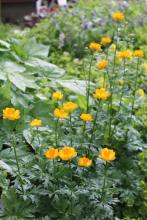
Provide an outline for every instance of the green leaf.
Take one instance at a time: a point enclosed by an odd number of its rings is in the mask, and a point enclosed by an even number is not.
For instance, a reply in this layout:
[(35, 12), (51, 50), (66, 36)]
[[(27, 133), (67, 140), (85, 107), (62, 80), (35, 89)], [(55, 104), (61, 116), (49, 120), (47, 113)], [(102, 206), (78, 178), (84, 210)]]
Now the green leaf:
[(9, 51), (10, 49), (10, 44), (5, 41), (1, 40), (0, 41), (0, 50), (1, 52), (5, 51)]
[[(86, 95), (87, 81), (83, 80), (57, 80), (55, 81), (64, 87), (69, 89), (70, 90), (71, 90), (76, 93), (83, 96), (87, 96)], [(90, 85), (91, 83), (91, 87), (94, 87), (94, 85), (91, 81)]]
[(12, 170), (10, 166), (4, 162), (5, 161), (0, 160), (0, 168), (2, 168), (8, 172), (8, 173), (12, 174)]
[(3, 84), (5, 85), (2, 85), (1, 89), (0, 87), (0, 94), (6, 99), (10, 100), (11, 98), (11, 83), (8, 81), (7, 81)]
[(45, 75), (49, 78), (52, 78), (50, 77), (57, 78), (63, 76), (65, 72), (66, 71), (62, 69), (53, 64), (50, 63), (44, 60), (42, 60), (38, 58), (30, 58), (29, 60), (25, 62), (25, 64), (26, 66), (34, 69), (38, 71), (38, 72), (40, 71), (49, 75)]
[(23, 91), (27, 90), (26, 89), (26, 88), (30, 88), (37, 89), (38, 87), (35, 82), (35, 79), (33, 77), (29, 76), (26, 74), (24, 74), (24, 73), (20, 75), (21, 74), (16, 73), (12, 73), (8, 75), (9, 80), (18, 88)]
[(30, 39), (26, 42), (25, 47), (26, 48), (24, 48), (27, 52), (30, 57), (47, 57), (48, 55), (49, 50), (49, 46), (44, 45), (37, 42), (35, 38), (35, 37)]

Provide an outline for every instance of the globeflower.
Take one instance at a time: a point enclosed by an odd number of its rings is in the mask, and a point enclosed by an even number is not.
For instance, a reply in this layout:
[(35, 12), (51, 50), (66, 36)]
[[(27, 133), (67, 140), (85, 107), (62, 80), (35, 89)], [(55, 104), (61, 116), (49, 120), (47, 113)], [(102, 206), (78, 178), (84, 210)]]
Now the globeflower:
[(132, 52), (129, 50), (125, 50), (123, 51), (122, 51), (118, 53), (118, 57), (122, 59), (128, 59), (132, 58)]
[(14, 108), (10, 108), (8, 107), (4, 109), (3, 112), (3, 119), (4, 119), (13, 120), (11, 121), (16, 120), (20, 118), (20, 111)]
[(108, 91), (104, 88), (99, 88), (101, 89), (96, 89), (94, 94), (93, 95), (96, 99), (103, 100), (105, 100), (109, 98), (110, 96), (110, 92)]
[(42, 124), (42, 120), (37, 119), (33, 119), (30, 124), (31, 127), (40, 127)]
[(48, 149), (45, 153), (45, 157), (48, 159), (52, 160), (58, 157), (59, 151), (58, 153), (58, 149), (54, 148), (52, 148)]
[(144, 52), (141, 50), (135, 50), (133, 54), (134, 57), (144, 57)]
[(104, 37), (102, 38), (100, 43), (102, 44), (100, 45), (105, 45), (111, 43), (112, 39), (109, 37)]
[(125, 17), (123, 13), (120, 11), (115, 12), (112, 16), (112, 19), (118, 22), (119, 22), (123, 21)]
[(143, 89), (138, 89), (137, 91), (137, 95), (143, 97), (145, 94)]
[(100, 158), (106, 161), (112, 161), (116, 159), (115, 152), (116, 151), (107, 148), (103, 148), (98, 156)]
[(76, 109), (77, 109), (78, 106), (76, 106), (78, 105), (70, 101), (63, 104), (63, 109), (67, 112), (72, 112)]
[(58, 118), (63, 119), (67, 118), (68, 114), (68, 113), (63, 110), (65, 109), (61, 109), (57, 108), (54, 110), (54, 116)]
[(108, 61), (107, 60), (103, 60), (95, 66), (100, 69), (105, 69), (108, 65)]
[(52, 94), (52, 99), (60, 100), (63, 99), (63, 95), (61, 91), (57, 91)]
[(80, 118), (84, 121), (92, 121), (93, 119), (91, 114), (84, 114), (84, 113), (80, 115)]
[(59, 149), (59, 157), (63, 160), (70, 160), (77, 156), (77, 152), (76, 152), (75, 148), (68, 146), (63, 147), (60, 151)]
[(95, 42), (91, 42), (93, 43), (90, 43), (89, 48), (92, 50), (99, 51), (103, 50), (101, 48), (101, 45)]
[(90, 167), (92, 164), (92, 160), (88, 159), (90, 158), (85, 157), (81, 157), (78, 162), (78, 165), (82, 167)]

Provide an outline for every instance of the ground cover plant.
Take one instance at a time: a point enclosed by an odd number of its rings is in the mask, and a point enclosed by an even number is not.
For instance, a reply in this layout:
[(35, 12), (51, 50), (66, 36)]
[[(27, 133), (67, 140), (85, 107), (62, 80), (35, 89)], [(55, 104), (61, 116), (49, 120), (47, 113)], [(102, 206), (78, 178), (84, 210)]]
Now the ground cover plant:
[[(84, 49), (86, 56), (83, 60), (75, 60), (73, 64), (69, 53), (64, 53), (63, 61), (67, 59), (73, 65), (79, 65), (78, 70), (82, 72), (82, 76), (76, 73), (74, 78), (64, 73), (63, 69), (49, 63), (49, 47), (36, 42), (36, 38), (6, 41), (1, 41), (2, 54), (1, 59), (1, 98), (1, 139), (0, 168), (1, 172), (0, 179), (1, 194), (0, 211), (1, 219), (11, 220), (16, 219), (37, 219), (48, 220), (52, 219), (75, 220), (81, 219), (85, 220), (122, 219), (129, 220), (133, 219), (142, 220), (146, 219), (146, 181), (145, 177), (146, 169), (146, 133), (147, 119), (146, 112), (147, 108), (146, 87), (146, 65), (144, 59), (145, 55), (143, 50), (135, 46), (124, 38), (124, 28), (126, 24), (126, 14), (120, 11), (114, 11), (111, 15), (110, 25), (112, 34), (104, 35), (98, 40), (94, 37), (93, 42), (88, 43)], [(14, 65), (17, 78), (12, 77), (14, 73)]]

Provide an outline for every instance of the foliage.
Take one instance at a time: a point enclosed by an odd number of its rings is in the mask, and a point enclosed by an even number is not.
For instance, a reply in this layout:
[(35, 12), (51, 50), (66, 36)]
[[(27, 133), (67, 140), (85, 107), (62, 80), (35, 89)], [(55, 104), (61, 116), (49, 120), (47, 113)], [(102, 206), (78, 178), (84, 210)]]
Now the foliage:
[[(142, 48), (146, 38), (137, 39), (137, 35), (131, 35), (130, 29), (137, 30), (136, 17), (143, 9), (144, 2), (140, 6), (136, 3), (128, 2), (128, 7), (122, 8), (128, 21), (117, 23), (111, 20), (110, 14), (119, 7), (116, 1), (109, 2), (104, 0), (102, 4), (91, 0), (86, 4), (82, 1), (72, 9), (64, 9), (50, 18), (43, 21), (39, 26), (23, 36), (13, 36), (0, 40), (0, 51), (1, 55), (0, 64), (0, 91), (1, 101), (0, 110), (1, 114), (0, 133), (0, 191), (1, 195), (0, 204), (0, 218), (8, 220), (22, 220), (26, 219), (51, 220), (59, 219), (84, 220), (106, 219), (111, 220), (144, 220), (146, 216), (146, 181), (145, 177), (146, 169), (146, 144), (147, 138), (146, 134), (147, 120), (146, 115), (147, 105), (146, 74), (143, 67), (144, 57), (133, 57), (134, 49)], [(95, 40), (99, 42), (100, 38), (106, 36), (112, 37), (112, 42), (102, 47), (102, 52), (91, 51), (88, 47), (88, 43)], [(4, 115), (3, 109), (13, 107), (20, 111), (21, 118), (13, 121), (8, 110), (7, 121)], [(65, 155), (68, 160), (64, 160), (60, 153), (64, 146), (72, 146), (77, 153)], [(71, 111), (65, 111), (64, 105), (68, 100), (78, 105)], [(98, 69), (95, 65), (104, 59), (108, 59), (108, 68)], [(93, 162), (82, 167), (79, 159), (85, 157)], [(102, 158), (102, 152), (105, 148), (112, 149), (110, 158), (107, 154)], [(62, 46), (59, 38), (63, 32), (67, 38)], [(119, 55), (120, 50), (130, 56), (122, 59)], [(91, 20), (90, 27), (84, 29), (82, 25)], [(53, 155), (52, 147), (59, 151), (58, 155)], [(131, 26), (131, 17), (132, 15), (135, 26)], [(55, 108), (60, 114), (60, 119), (55, 112)], [(58, 94), (53, 96), (53, 92), (59, 90)], [(97, 98), (93, 95), (97, 88)], [(86, 114), (82, 121), (81, 114)], [(100, 91), (104, 93), (106, 89), (107, 94), (100, 94)], [(95, 21), (98, 14), (100, 20)], [(30, 123), (35, 119), (39, 119), (34, 123)], [(131, 10), (131, 16), (127, 17)], [(112, 153), (116, 153), (116, 159)], [(146, 30), (144, 25), (142, 31)], [(73, 18), (73, 13), (77, 15)], [(136, 11), (132, 10), (134, 6)]]

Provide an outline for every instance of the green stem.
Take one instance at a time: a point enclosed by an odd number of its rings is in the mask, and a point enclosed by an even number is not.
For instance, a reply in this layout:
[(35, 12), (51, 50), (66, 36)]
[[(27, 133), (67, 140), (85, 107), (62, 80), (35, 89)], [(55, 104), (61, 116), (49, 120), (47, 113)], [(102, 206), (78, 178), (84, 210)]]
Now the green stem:
[(58, 125), (59, 119), (57, 119), (55, 125), (55, 145), (57, 148), (58, 144)]
[[(104, 78), (103, 85), (103, 89), (105, 87), (106, 79), (106, 75), (107, 73), (109, 79), (109, 75), (108, 68), (106, 68), (106, 73), (104, 73)], [(108, 60), (108, 48), (107, 46), (106, 55), (106, 60)]]
[(87, 92), (87, 101), (86, 112), (88, 112), (89, 108), (89, 101), (90, 93), (90, 89), (91, 75), (92, 61), (93, 61), (94, 53), (91, 54), (91, 59), (89, 69), (88, 75), (88, 79)]
[(101, 196), (100, 201), (102, 202), (104, 198), (105, 194), (106, 182), (106, 180), (108, 172), (108, 163), (107, 161), (105, 165), (104, 178), (102, 188)]
[[(94, 120), (92, 129), (91, 134), (90, 143), (89, 141), (90, 144), (89, 145), (89, 149), (90, 151), (90, 146), (92, 144), (95, 134), (94, 136), (95, 133), (96, 123), (98, 115), (98, 111), (99, 112), (97, 107), (96, 114)], [(99, 99), (99, 108), (101, 103), (101, 102)]]
[[(109, 141), (111, 137), (111, 132), (112, 118), (112, 113), (113, 99), (113, 86), (111, 81), (111, 94), (109, 106), (110, 115), (109, 122), (109, 128), (108, 132), (109, 136)], [(116, 60), (117, 44), (118, 39), (117, 39), (116, 40), (116, 46), (113, 59), (113, 65), (112, 74), (114, 74), (115, 76), (115, 80), (117, 77), (117, 75), (115, 74)], [(117, 38), (118, 38), (118, 26), (117, 27), (117, 31), (116, 38)]]
[(130, 123), (132, 121), (132, 117), (134, 109), (136, 94), (137, 86), (138, 86), (137, 82), (139, 71), (139, 57), (137, 61), (136, 75), (135, 80), (135, 84), (133, 94), (133, 99), (131, 109), (131, 120)]
[(71, 147), (73, 142), (72, 137), (72, 115), (70, 113), (69, 117), (70, 121), (70, 145)]
[[(136, 71), (135, 80), (133, 94), (133, 99), (131, 109), (130, 115), (131, 114), (128, 121), (130, 122), (128, 122), (131, 126), (132, 122), (132, 118), (134, 109), (136, 94), (137, 86), (138, 85), (137, 82), (139, 71), (139, 59), (138, 57)], [(129, 128), (126, 133), (126, 138), (127, 140), (129, 130)]]
[[(124, 87), (126, 86), (123, 85), (120, 98), (119, 107), (117, 113), (119, 114), (122, 104), (124, 92)], [(126, 61), (124, 58), (124, 67), (123, 76), (123, 80), (124, 80), (126, 72)], [(116, 125), (117, 127), (116, 123), (112, 132), (112, 136), (113, 135), (116, 129)]]
[(23, 181), (21, 175), (19, 163), (17, 155), (16, 147), (16, 143), (14, 133), (12, 136), (12, 144), (14, 151), (15, 159), (18, 173), (18, 177), (19, 175), (21, 189), (23, 194), (25, 194), (23, 185)]
[(71, 189), (70, 200), (71, 204), (70, 208), (70, 212), (71, 218), (72, 220), (73, 210), (73, 201), (72, 197), (73, 193), (73, 188), (72, 179), (73, 179), (72, 175), (72, 171), (71, 160), (69, 163), (70, 172), (71, 170), (70, 176), (71, 186), (70, 191)]

